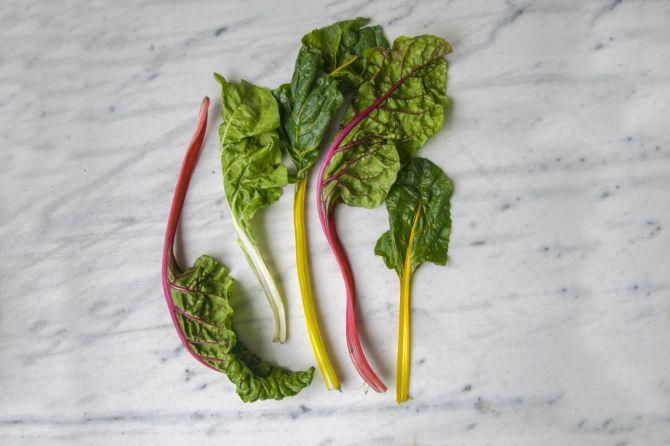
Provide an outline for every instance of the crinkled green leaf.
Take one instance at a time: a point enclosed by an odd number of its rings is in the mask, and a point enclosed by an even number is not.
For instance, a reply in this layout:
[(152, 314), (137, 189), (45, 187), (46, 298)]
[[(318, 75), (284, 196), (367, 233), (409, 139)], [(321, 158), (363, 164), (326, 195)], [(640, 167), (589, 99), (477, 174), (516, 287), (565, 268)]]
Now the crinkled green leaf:
[(388, 98), (380, 103), (347, 134), (326, 168), (324, 178), (324, 194), (332, 204), (340, 200), (351, 206), (374, 207), (382, 202), (393, 182), (402, 162), (408, 161), (444, 123), (444, 110), (448, 103), (446, 92), (446, 62), (444, 58), (452, 49), (446, 41), (434, 36), (420, 36), (414, 38), (400, 37), (395, 41), (392, 49), (376, 48), (366, 52), (366, 80), (360, 87), (342, 122), (346, 123), (388, 93)]
[(279, 87), (274, 93), (279, 103), (281, 119), (281, 129), (280, 133), (283, 137), (285, 151), (297, 168), (296, 179), (303, 179), (316, 160), (323, 137), (331, 121), (344, 100), (336, 81), (324, 71), (322, 56), (318, 51), (303, 46), (300, 50), (296, 62), (291, 84), (285, 84)]
[(226, 364), (225, 372), (237, 387), (237, 393), (244, 402), (253, 402), (259, 400), (273, 399), (278, 400), (286, 397), (295, 395), (311, 384), (315, 368), (310, 366), (309, 370), (293, 372), (277, 366), (267, 361), (262, 360), (246, 348), (242, 343), (238, 342), (233, 349), (231, 361)]
[(386, 200), (386, 205), (389, 215), (390, 230), (384, 233), (379, 239), (375, 247), (375, 253), (383, 258), (387, 267), (396, 270), (399, 276), (404, 275), (407, 264), (411, 275), (420, 264), (427, 261), (440, 265), (446, 264), (451, 225), (450, 212), (450, 199), (453, 192), (453, 183), (439, 167), (427, 159), (415, 158), (401, 169), (396, 182), (390, 190)]
[(400, 84), (397, 90), (352, 131), (345, 142), (369, 135), (379, 135), (394, 141), (402, 161), (405, 162), (423, 146), (429, 138), (440, 130), (444, 123), (444, 111), (449, 102), (446, 92), (446, 73), (447, 67), (445, 56), (451, 52), (451, 47), (445, 40), (434, 36), (426, 35), (411, 38), (401, 37), (395, 40), (392, 49), (377, 48), (367, 53), (367, 64), (366, 81), (359, 88), (356, 96), (345, 116), (344, 123), (363, 110), (394, 86)]
[(364, 26), (369, 22), (368, 18), (361, 17), (351, 20), (340, 21), (325, 27), (311, 31), (302, 38), (303, 45), (309, 48), (318, 50), (323, 56), (325, 70), (350, 88), (355, 88), (364, 80), (365, 60), (362, 56), (369, 48), (383, 47), (387, 48), (389, 44), (383, 34), (382, 28), (377, 25), (368, 27)]
[(303, 179), (316, 160), (319, 146), (328, 127), (344, 100), (341, 90), (346, 87), (353, 89), (362, 82), (365, 69), (365, 61), (362, 56), (365, 51), (378, 46), (388, 47), (388, 43), (384, 37), (379, 26), (365, 27), (369, 19), (359, 18), (354, 20), (342, 21), (326, 27), (314, 30), (303, 37), (303, 44), (299, 52), (295, 65), (291, 83), (280, 86), (274, 93), (280, 105), (281, 124), (280, 133), (284, 150), (297, 168), (296, 180)]
[(264, 292), (273, 313), (275, 328), (274, 340), (282, 342), (286, 339), (286, 320), (283, 300), (265, 259), (258, 247), (251, 222), (258, 210), (267, 207), (279, 199), (282, 189), (288, 182), (287, 170), (282, 161), (280, 137), (278, 131), (280, 122), (277, 101), (270, 90), (242, 81), (238, 84), (228, 83), (221, 75), (215, 75), (222, 88), (222, 113), (223, 121), (219, 129), (222, 168), (224, 188), (239, 243)]
[(370, 208), (378, 206), (384, 199), (388, 190), (396, 179), (396, 175), (400, 165), (398, 154), (393, 143), (381, 138), (372, 138), (364, 144), (359, 144), (349, 147), (345, 146), (338, 150), (331, 159), (324, 172), (324, 185), (323, 194), (331, 200), (338, 199), (351, 206)]
[(238, 84), (228, 83), (220, 75), (216, 78), (222, 85), (222, 113), (223, 121), (218, 130), (222, 149), (221, 156), (224, 187), (227, 200), (234, 218), (238, 220), (249, 236), (253, 239), (250, 221), (259, 209), (267, 207), (279, 199), (282, 189), (288, 182), (287, 171), (281, 160), (281, 152), (278, 132), (279, 124), (279, 114), (277, 102), (269, 89), (257, 86), (243, 80)]
[(193, 267), (178, 276), (174, 282), (178, 288), (171, 288), (170, 294), (175, 305), (178, 309), (177, 319), (191, 350), (208, 364), (227, 375), (236, 386), (239, 397), (246, 402), (269, 399), (279, 399), (296, 394), (311, 383), (314, 371), (313, 367), (305, 371), (290, 371), (258, 358), (241, 343), (232, 327), (233, 308), (230, 303), (231, 293), (234, 282), (227, 269), (214, 259), (207, 256), (202, 256), (196, 260)]

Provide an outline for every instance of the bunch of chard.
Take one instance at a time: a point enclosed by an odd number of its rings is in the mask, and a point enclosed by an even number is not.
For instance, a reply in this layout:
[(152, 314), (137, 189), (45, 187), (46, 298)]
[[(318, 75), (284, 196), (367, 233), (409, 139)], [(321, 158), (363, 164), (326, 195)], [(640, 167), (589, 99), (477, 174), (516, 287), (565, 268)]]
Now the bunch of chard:
[[(396, 383), (396, 401), (405, 402), (409, 394), (410, 338), (410, 288), (413, 273), (422, 262), (446, 263), (450, 228), (450, 199), (454, 185), (438, 167), (428, 160), (413, 157), (444, 124), (444, 110), (449, 103), (446, 93), (446, 55), (452, 51), (449, 43), (435, 36), (399, 37), (390, 48), (379, 26), (367, 26), (368, 19), (356, 18), (315, 30), (303, 36), (291, 82), (272, 90), (243, 81), (233, 84), (217, 73), (215, 77), (221, 86), (222, 118), (219, 133), (224, 191), (237, 239), (271, 307), (275, 326), (274, 341), (285, 342), (287, 334), (285, 304), (252, 227), (257, 213), (277, 201), (287, 183), (294, 183), (294, 226), (298, 277), (309, 338), (327, 389), (339, 389), (340, 384), (327, 351), (319, 324), (311, 284), (305, 226), (305, 202), (309, 172), (316, 162), (328, 129), (338, 124), (336, 118), (347, 103), (338, 131), (328, 146), (317, 176), (316, 203), (321, 226), (341, 270), (346, 292), (346, 341), (351, 360), (364, 381), (379, 393), (387, 388), (371, 367), (360, 343), (355, 311), (356, 289), (353, 273), (335, 226), (335, 210), (340, 202), (355, 207), (373, 208), (386, 201), (391, 228), (379, 239), (374, 251), (397, 273), (401, 282)], [(231, 290), (234, 283), (226, 268), (210, 257), (201, 256), (190, 269), (180, 270), (173, 253), (175, 235), (187, 189), (205, 134), (208, 99), (203, 102), (197, 129), (184, 160), (170, 213), (163, 254), (163, 289), (176, 330), (189, 352), (204, 365), (227, 374), (243, 401), (292, 396), (311, 383), (314, 369), (294, 373), (259, 359), (242, 344), (232, 326)], [(283, 163), (284, 156), (295, 166), (290, 172)]]

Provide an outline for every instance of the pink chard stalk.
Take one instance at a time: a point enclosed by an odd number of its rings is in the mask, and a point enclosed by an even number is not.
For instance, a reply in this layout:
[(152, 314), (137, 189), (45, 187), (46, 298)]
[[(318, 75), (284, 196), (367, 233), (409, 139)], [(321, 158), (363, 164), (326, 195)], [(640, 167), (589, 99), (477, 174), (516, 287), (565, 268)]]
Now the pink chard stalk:
[(174, 243), (183, 205), (194, 169), (196, 165), (205, 135), (208, 115), (209, 98), (205, 96), (201, 105), (196, 130), (189, 145), (181, 167), (170, 210), (164, 241), (162, 261), (162, 284), (167, 305), (174, 325), (180, 339), (190, 354), (201, 363), (210, 368), (216, 370), (213, 366), (208, 363), (191, 349), (177, 318), (177, 312), (189, 317), (176, 306), (171, 298), (170, 289), (198, 293), (197, 290), (185, 289), (177, 285), (173, 281), (181, 272), (174, 255)]
[(364, 354), (359, 338), (355, 317), (355, 282), (347, 256), (337, 234), (334, 217), (334, 211), (337, 204), (324, 195), (324, 187), (342, 175), (344, 171), (339, 172), (324, 179), (326, 168), (337, 151), (346, 150), (354, 146), (342, 145), (342, 141), (354, 128), (360, 122), (381, 105), (402, 83), (398, 83), (371, 105), (354, 117), (339, 133), (332, 142), (320, 167), (316, 198), (318, 213), (322, 229), (335, 256), (344, 279), (347, 299), (346, 308), (346, 337), (348, 349), (351, 359), (360, 375), (371, 388), (378, 392), (385, 392), (387, 388), (371, 367)]

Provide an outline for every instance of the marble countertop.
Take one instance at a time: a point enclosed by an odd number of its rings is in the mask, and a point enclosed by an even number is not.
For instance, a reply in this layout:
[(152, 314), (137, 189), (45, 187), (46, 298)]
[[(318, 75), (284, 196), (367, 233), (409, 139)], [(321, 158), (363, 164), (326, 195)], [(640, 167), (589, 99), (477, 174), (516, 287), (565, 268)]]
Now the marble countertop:
[[(670, 76), (670, 1), (382, 1), (366, 0), (277, 2), (135, 1), (5, 1), (0, 12), (0, 237), (0, 445), (174, 445), (214, 443), (240, 445), (568, 445), (649, 446), (670, 444)], [(176, 175), (203, 96), (219, 97), (212, 71), (274, 87), (289, 78), (301, 35), (313, 28), (354, 16), (368, 16), (385, 28), (387, 37), (433, 33), (452, 42), (448, 87), (453, 103), (446, 126), (421, 152), (445, 169), (456, 184), (449, 266), (424, 265), (414, 278), (412, 401), (399, 407), (389, 394), (367, 393), (346, 355), (343, 284), (311, 208), (309, 229), (316, 294), (329, 345), (343, 383), (342, 392), (326, 392), (320, 377), (296, 398), (250, 405), (240, 403), (227, 379), (199, 365), (183, 349), (170, 322), (162, 294), (159, 276), (162, 238)], [(220, 107), (214, 106), (206, 142), (187, 200), (181, 234), (182, 256), (190, 261), (206, 252), (230, 266), (244, 300), (235, 317), (243, 340), (266, 358), (296, 369), (314, 365), (302, 314), (293, 256), (290, 191), (259, 220), (263, 243), (288, 300), (289, 341), (283, 345), (271, 344), (272, 322), (266, 302), (236, 243), (222, 193), (216, 131)], [(373, 252), (374, 241), (387, 226), (385, 209), (366, 210), (341, 207), (338, 213), (343, 239), (357, 273), (365, 349), (387, 383), (394, 383), (398, 281)]]

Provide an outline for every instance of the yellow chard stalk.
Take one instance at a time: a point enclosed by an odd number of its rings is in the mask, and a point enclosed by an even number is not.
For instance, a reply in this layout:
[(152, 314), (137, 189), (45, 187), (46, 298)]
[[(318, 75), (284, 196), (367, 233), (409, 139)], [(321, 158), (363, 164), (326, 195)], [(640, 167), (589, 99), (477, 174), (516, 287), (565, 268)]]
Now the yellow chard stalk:
[(375, 247), (375, 253), (383, 258), (387, 267), (395, 269), (401, 281), (398, 338), (396, 381), (396, 402), (401, 403), (409, 399), (409, 382), (411, 358), (410, 349), (410, 329), (411, 279), (418, 266), (427, 261), (440, 265), (446, 264), (451, 225), (450, 212), (450, 200), (453, 190), (453, 184), (440, 168), (428, 160), (421, 158), (413, 158), (399, 173), (396, 181), (385, 200), (389, 216), (390, 229), (381, 236)]
[(324, 382), (328, 390), (339, 389), (340, 383), (331, 363), (328, 353), (321, 334), (315, 309), (310, 276), (309, 260), (305, 227), (305, 199), (307, 179), (302, 179), (296, 184), (294, 202), (294, 218), (296, 253), (296, 262), (304, 312), (309, 336), (319, 369), (323, 377)]
[(399, 322), (397, 362), (396, 389), (396, 400), (398, 403), (407, 401), (409, 392), (410, 354), (410, 309), (411, 277), (412, 279), (411, 266), (412, 252), (415, 242), (417, 226), (421, 212), (422, 205), (421, 196), (418, 201), (410, 232), (405, 255), (405, 262), (401, 278)]

